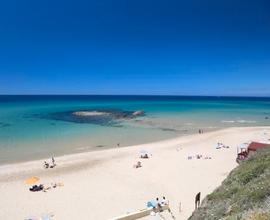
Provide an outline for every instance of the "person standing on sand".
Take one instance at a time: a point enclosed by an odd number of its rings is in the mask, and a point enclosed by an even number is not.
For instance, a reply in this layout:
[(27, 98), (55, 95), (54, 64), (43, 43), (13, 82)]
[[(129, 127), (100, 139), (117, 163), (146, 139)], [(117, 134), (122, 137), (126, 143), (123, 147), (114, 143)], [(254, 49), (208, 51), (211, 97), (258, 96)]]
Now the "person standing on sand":
[(195, 200), (195, 210), (199, 208), (198, 207), (200, 206), (200, 199), (201, 193), (200, 192), (196, 195)]
[(52, 158), (52, 162), (53, 166), (57, 165), (55, 164), (55, 160), (53, 156)]

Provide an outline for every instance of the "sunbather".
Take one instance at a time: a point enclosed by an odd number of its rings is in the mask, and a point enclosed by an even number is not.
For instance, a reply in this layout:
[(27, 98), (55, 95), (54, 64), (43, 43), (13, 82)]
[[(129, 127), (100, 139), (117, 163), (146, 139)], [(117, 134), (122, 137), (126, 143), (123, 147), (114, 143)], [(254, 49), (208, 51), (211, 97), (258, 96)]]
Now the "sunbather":
[(55, 183), (51, 183), (51, 186), (54, 188), (58, 187), (57, 186), (57, 184)]
[(42, 191), (44, 188), (43, 184), (38, 185), (40, 186), (35, 185), (30, 188), (29, 190), (33, 192)]
[(141, 155), (141, 158), (148, 159), (149, 158), (148, 154), (143, 154), (145, 155)]
[(52, 188), (49, 186), (43, 188), (43, 192), (46, 192)]
[(137, 164), (134, 165), (134, 168), (138, 168), (142, 167), (142, 165), (140, 161), (138, 161)]
[(44, 168), (47, 169), (49, 168), (49, 162), (48, 164), (45, 160), (44, 163)]

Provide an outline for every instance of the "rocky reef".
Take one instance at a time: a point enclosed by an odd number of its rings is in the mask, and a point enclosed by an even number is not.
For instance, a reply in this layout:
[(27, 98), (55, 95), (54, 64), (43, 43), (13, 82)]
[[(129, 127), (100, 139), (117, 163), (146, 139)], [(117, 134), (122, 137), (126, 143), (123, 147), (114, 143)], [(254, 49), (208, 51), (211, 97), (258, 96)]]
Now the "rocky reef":
[(127, 111), (119, 109), (86, 109), (82, 110), (72, 111), (62, 112), (58, 112), (49, 114), (48, 117), (50, 119), (64, 121), (78, 123), (86, 123), (102, 125), (107, 126), (116, 126), (121, 122), (127, 120), (133, 119), (139, 117), (141, 117), (145, 115), (145, 111)]

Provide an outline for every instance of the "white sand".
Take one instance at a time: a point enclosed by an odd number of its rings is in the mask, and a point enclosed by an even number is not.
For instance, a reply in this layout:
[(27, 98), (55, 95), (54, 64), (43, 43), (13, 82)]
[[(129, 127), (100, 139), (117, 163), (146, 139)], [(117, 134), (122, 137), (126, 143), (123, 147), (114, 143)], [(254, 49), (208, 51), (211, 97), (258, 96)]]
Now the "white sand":
[[(58, 165), (55, 169), (46, 170), (42, 168), (43, 161), (34, 161), (25, 163), (2, 166), (0, 168), (0, 219), (11, 220), (21, 220), (31, 216), (37, 216), (48, 213), (54, 213), (54, 220), (100, 220), (107, 219), (144, 208), (147, 201), (165, 195), (169, 202), (176, 219), (187, 219), (191, 214), (194, 208), (194, 198), (197, 192), (201, 192), (202, 198), (214, 190), (236, 165), (236, 147), (243, 142), (270, 138), (270, 127), (255, 127), (253, 128), (233, 128), (197, 135), (193, 135), (160, 142), (125, 148), (119, 148), (101, 151), (66, 156), (55, 158)], [(32, 176), (39, 176), (42, 183), (61, 182), (65, 185), (47, 192), (30, 192), (24, 180)], [(150, 159), (139, 159), (139, 151), (143, 149), (149, 150), (153, 155)], [(210, 160), (200, 159), (187, 160), (187, 156), (196, 154), (211, 156)], [(214, 149), (218, 141), (230, 146), (230, 149)], [(140, 160), (144, 167), (137, 169), (133, 168), (133, 164)], [(181, 201), (182, 210), (179, 214), (178, 208)], [(150, 217), (146, 219), (161, 219), (157, 217)]]

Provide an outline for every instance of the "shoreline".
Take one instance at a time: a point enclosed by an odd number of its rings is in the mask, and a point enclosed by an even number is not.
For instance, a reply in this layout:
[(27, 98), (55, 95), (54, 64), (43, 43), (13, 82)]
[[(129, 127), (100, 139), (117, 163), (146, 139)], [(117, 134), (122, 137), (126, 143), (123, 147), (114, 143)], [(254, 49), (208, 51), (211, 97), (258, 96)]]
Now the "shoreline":
[[(103, 149), (99, 149), (84, 151), (76, 153), (68, 153), (56, 156), (54, 157), (59, 160), (63, 160), (63, 161), (68, 158), (70, 159), (74, 159), (81, 156), (85, 156), (92, 153), (101, 152), (107, 152), (113, 151), (117, 149), (122, 149), (140, 147), (147, 147), (148, 145), (159, 144), (166, 144), (177, 143), (179, 139), (181, 139), (185, 137), (189, 137), (199, 135), (198, 133), (195, 133), (191, 134), (187, 134), (173, 138), (166, 139), (158, 141), (153, 141), (141, 144), (124, 146), (118, 147), (111, 147)], [(32, 165), (37, 163), (41, 163), (41, 164), (46, 160), (50, 159), (50, 157), (42, 157), (44, 158), (40, 158), (32, 160), (25, 160), (21, 161), (2, 164), (0, 164), (0, 173), (1, 175), (1, 170), (6, 167), (6, 168), (14, 166), (21, 165), (23, 166), (27, 164)], [(253, 127), (237, 127), (221, 128), (216, 130), (212, 130), (204, 133), (205, 134), (214, 133), (220, 131), (224, 131), (229, 129), (238, 128), (261, 128), (266, 127), (266, 128), (270, 127), (270, 126), (255, 126)]]
[[(175, 137), (170, 138), (166, 138), (156, 141), (148, 141), (145, 143), (136, 144), (132, 145), (126, 145), (118, 147), (117, 146), (113, 147), (109, 146), (110, 147), (98, 148), (98, 144), (95, 149), (93, 146), (90, 146), (82, 145), (79, 143), (77, 148), (75, 148), (69, 152), (65, 152), (53, 154), (53, 153), (49, 156), (53, 156), (56, 158), (60, 158), (75, 155), (82, 154), (86, 154), (94, 152), (105, 151), (116, 149), (129, 148), (147, 145), (157, 144), (161, 142), (170, 142), (174, 140), (179, 140), (177, 139), (191, 136), (199, 134), (196, 132), (194, 133), (185, 133), (179, 134)], [(0, 169), (1, 171), (1, 167), (5, 166), (28, 163), (35, 161), (43, 162), (46, 160), (50, 159), (50, 157), (45, 157), (45, 155), (43, 156), (39, 156), (35, 159), (17, 159), (17, 161), (6, 162), (0, 163)], [(209, 130), (204, 133), (209, 133), (216, 132), (229, 129), (238, 128), (266, 128), (266, 130), (269, 126), (259, 125), (257, 126), (250, 126), (222, 127), (213, 129), (209, 129)], [(68, 148), (70, 148), (70, 143), (67, 143)], [(83, 140), (84, 143), (87, 142), (84, 138)], [(78, 141), (77, 138), (74, 140)], [(74, 143), (71, 144), (74, 145)]]
[[(214, 135), (220, 132), (224, 132), (229, 131), (233, 129), (269, 129), (270, 126), (256, 126), (252, 127), (235, 127), (223, 128), (216, 130), (210, 131), (203, 134), (197, 134), (199, 133), (192, 134), (188, 134), (174, 138), (166, 139), (159, 141), (150, 142), (142, 144), (126, 146), (112, 148), (100, 149), (75, 153), (69, 153), (54, 157), (58, 162), (67, 164), (68, 165), (75, 165), (75, 163), (84, 163), (85, 159), (89, 159), (89, 156), (93, 155), (98, 156), (102, 156), (100, 155), (107, 152), (110, 153), (115, 153), (115, 151), (119, 152), (123, 151), (127, 151), (128, 149), (145, 148), (149, 147), (153, 148), (153, 145), (161, 145), (172, 146), (185, 143), (184, 138), (190, 138), (198, 136), (202, 136), (206, 134), (209, 135)], [(31, 171), (33, 171), (33, 165), (37, 170), (43, 169), (43, 167), (37, 165), (43, 165), (44, 161), (51, 159), (47, 157), (47, 158), (17, 162), (4, 164), (0, 165), (0, 183), (1, 181), (1, 176), (2, 172), (6, 169), (15, 170), (20, 170), (22, 171), (26, 169), (31, 167)]]
[[(198, 191), (202, 192), (202, 199), (216, 188), (237, 165), (235, 161), (237, 146), (248, 141), (261, 139), (265, 130), (269, 140), (270, 126), (266, 127), (237, 127), (208, 132), (203, 134), (194, 134), (166, 140), (139, 145), (94, 151), (55, 157), (57, 165), (54, 169), (43, 170), (43, 160), (38, 160), (0, 166), (0, 193), (8, 200), (0, 201), (1, 208), (0, 216), (7, 220), (22, 219), (32, 215), (38, 216), (44, 213), (53, 213), (55, 216), (54, 220), (61, 219), (73, 219), (79, 216), (82, 219), (107, 219), (144, 208), (147, 201), (164, 195), (170, 200), (171, 208), (177, 219), (186, 219), (194, 209), (193, 198)], [(32, 176), (39, 176), (42, 183), (59, 182), (65, 183), (63, 187), (54, 189), (46, 193), (40, 192), (35, 193), (29, 192), (28, 187), (23, 181)], [(147, 160), (139, 159), (139, 152), (144, 149), (154, 155)], [(205, 156), (211, 156), (212, 159), (188, 160), (187, 156), (201, 154)], [(231, 148), (218, 150), (214, 146), (218, 142), (222, 142)], [(138, 160), (142, 160), (142, 167), (137, 170), (132, 167)], [(177, 212), (180, 201), (182, 206), (182, 213)], [(22, 208), (15, 213), (10, 212), (18, 206)], [(16, 195), (20, 195), (15, 204)], [(101, 211), (105, 208), (106, 212)], [(38, 206), (41, 202), (42, 206)]]

